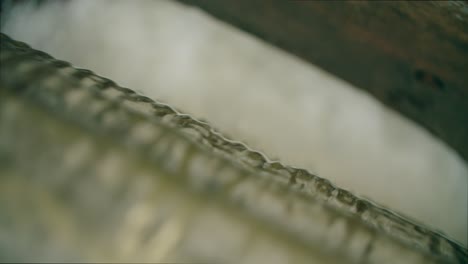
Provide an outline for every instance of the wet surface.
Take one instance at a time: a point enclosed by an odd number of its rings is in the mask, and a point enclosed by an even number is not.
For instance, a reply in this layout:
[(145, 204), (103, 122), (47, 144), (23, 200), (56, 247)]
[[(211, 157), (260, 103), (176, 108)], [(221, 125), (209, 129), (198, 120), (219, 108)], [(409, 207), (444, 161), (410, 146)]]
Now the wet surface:
[[(18, 260), (19, 252), (31, 252), (27, 259), (83, 261), (121, 260), (162, 261), (237, 261), (236, 255), (246, 256), (242, 262), (266, 262), (274, 251), (276, 261), (334, 263), (341, 259), (372, 263), (423, 263), (443, 261), (456, 263), (466, 261), (467, 250), (439, 234), (333, 185), (327, 180), (300, 169), (269, 161), (262, 153), (254, 151), (241, 143), (226, 139), (207, 124), (180, 113), (169, 106), (149, 99), (86, 71), (78, 70), (56, 61), (44, 53), (39, 53), (2, 35), (0, 106), (0, 146), (10, 166), (2, 167), (1, 217), (1, 251), (9, 252), (6, 260)], [(65, 250), (52, 250), (57, 243)], [(32, 252), (26, 249), (39, 244)]]

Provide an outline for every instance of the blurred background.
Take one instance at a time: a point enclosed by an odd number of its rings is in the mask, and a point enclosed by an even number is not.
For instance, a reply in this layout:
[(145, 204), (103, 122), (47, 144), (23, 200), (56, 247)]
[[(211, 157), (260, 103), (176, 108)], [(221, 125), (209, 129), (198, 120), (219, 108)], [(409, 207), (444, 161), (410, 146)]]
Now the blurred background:
[(174, 1), (54, 1), (48, 2), (24, 1), (18, 2), (2, 1), (1, 31), (59, 59), (68, 61), (79, 67), (86, 68), (149, 97), (165, 102), (196, 118), (206, 120), (224, 134), (266, 154), (271, 160), (279, 160), (290, 165), (307, 169), (343, 188), (370, 199), (444, 232), (467, 246), (468, 198), (468, 169), (466, 163), (453, 151), (425, 130), (385, 107), (370, 96), (318, 68), (267, 43), (213, 18), (200, 10)]

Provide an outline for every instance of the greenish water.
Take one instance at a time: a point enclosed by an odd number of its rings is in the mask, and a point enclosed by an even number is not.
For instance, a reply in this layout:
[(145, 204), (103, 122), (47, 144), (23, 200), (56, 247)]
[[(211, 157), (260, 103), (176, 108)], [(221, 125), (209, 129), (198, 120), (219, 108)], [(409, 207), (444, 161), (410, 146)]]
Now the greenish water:
[(154, 101), (85, 70), (79, 70), (2, 35), (1, 43), (0, 124), (0, 251), (2, 261), (187, 262), (306, 263), (338, 263), (343, 262), (398, 263), (464, 262), (467, 257), (466, 249), (439, 234), (335, 186), (328, 181), (304, 170), (269, 161), (266, 157), (238, 142), (227, 140), (205, 123), (179, 113), (169, 106)]

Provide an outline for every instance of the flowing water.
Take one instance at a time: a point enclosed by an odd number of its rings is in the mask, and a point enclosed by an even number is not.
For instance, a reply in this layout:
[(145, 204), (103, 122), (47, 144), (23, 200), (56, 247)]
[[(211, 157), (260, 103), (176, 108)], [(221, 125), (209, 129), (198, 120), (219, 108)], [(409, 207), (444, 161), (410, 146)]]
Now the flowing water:
[[(81, 259), (70, 245), (89, 248), (90, 241), (110, 235), (120, 237), (105, 251), (85, 254), (87, 259), (131, 259), (140, 254), (142, 228), (156, 225), (148, 239), (157, 250), (140, 259), (195, 259), (221, 261), (237, 254), (247, 255), (246, 262), (255, 260), (255, 255), (265, 262), (263, 250), (281, 248), (275, 261), (291, 257), (298, 260), (335, 261), (332, 252), (360, 261), (364, 259), (381, 262), (386, 254), (395, 255), (408, 249), (383, 235), (374, 239), (372, 228), (395, 235), (398, 239), (419, 249), (438, 252), (438, 256), (452, 256), (450, 244), (424, 228), (418, 228), (368, 201), (357, 198), (345, 190), (371, 199), (445, 233), (466, 245), (467, 197), (467, 169), (465, 163), (452, 151), (418, 127), (390, 111), (349, 85), (289, 55), (213, 19), (195, 9), (168, 2), (80, 2), (51, 3), (39, 7), (29, 4), (16, 6), (2, 22), (2, 31), (39, 49), (110, 78), (151, 98), (169, 103), (181, 111), (206, 120), (224, 134), (262, 152), (250, 152), (245, 145), (225, 139), (203, 122), (192, 123), (190, 116), (175, 114), (174, 109), (157, 102), (163, 123), (183, 125), (181, 130), (216, 158), (204, 157), (198, 149), (178, 139), (178, 132), (160, 132), (145, 120), (134, 123), (142, 117), (128, 118), (124, 114), (98, 115), (101, 120), (111, 120), (101, 129), (91, 121), (96, 113), (115, 108), (114, 104), (93, 103), (88, 93), (55, 91), (23, 97), (6, 92), (2, 101), (2, 130), (4, 164), (22, 163), (23, 170), (5, 168), (4, 200), (18, 195), (14, 188), (29, 188), (32, 197), (39, 197), (45, 211), (38, 211), (36, 217), (46, 220), (54, 212), (60, 220), (87, 210), (93, 218), (74, 221), (56, 220), (57, 230), (50, 229), (55, 224), (38, 222), (47, 231), (29, 226), (20, 237), (27, 237), (28, 230), (62, 238), (55, 241), (64, 248), (63, 254), (46, 247), (36, 251), (52, 259), (63, 257)], [(105, 87), (104, 99), (126, 97), (122, 105), (145, 115), (154, 105), (145, 99), (113, 89), (114, 84), (100, 84)], [(158, 205), (154, 190), (144, 189), (154, 185), (161, 186), (166, 206), (160, 205), (163, 220), (154, 220), (159, 216), (147, 214), (149, 209)], [(160, 182), (149, 175), (154, 174), (190, 175), (188, 187), (178, 182)], [(46, 181), (58, 186), (73, 186), (77, 175), (88, 175), (77, 183), (83, 195), (74, 190), (47, 193)], [(239, 232), (238, 238), (223, 244), (227, 253), (216, 255), (209, 243)], [(51, 113), (61, 112), (63, 108), (71, 110), (59, 118), (85, 126), (84, 132), (50, 118)], [(115, 205), (116, 223), (101, 224), (102, 211), (110, 204)], [(234, 203), (234, 209), (224, 208), (230, 202), (211, 202), (210, 193), (227, 192), (218, 196)], [(27, 175), (38, 172), (38, 183), (20, 182), (18, 175)], [(100, 188), (112, 188), (109, 193), (123, 193), (116, 202), (99, 192)], [(94, 79), (83, 73), (78, 75), (82, 87), (91, 86)], [(147, 162), (145, 156), (153, 157), (162, 169), (157, 174)], [(264, 174), (255, 184), (236, 178), (251, 179), (243, 174)], [(260, 248), (247, 251), (240, 246), (253, 238), (263, 242), (248, 242)], [(202, 225), (212, 225), (217, 232), (211, 240)], [(44, 125), (52, 127), (33, 137), (29, 132)], [(18, 208), (23, 208), (26, 219), (29, 204), (18, 197)], [(214, 182), (201, 175), (231, 175)], [(114, 144), (128, 139), (131, 152)], [(98, 132), (109, 135), (96, 142), (91, 135)], [(427, 260), (415, 253), (405, 261)], [(192, 231), (187, 231), (187, 216), (194, 219)], [(84, 226), (92, 226), (95, 230), (78, 235)], [(197, 190), (196, 199), (186, 193), (185, 188)], [(304, 253), (308, 245), (320, 252)], [(292, 213), (285, 214), (280, 210), (293, 206)], [(330, 242), (322, 248), (321, 242), (325, 236)], [(130, 174), (139, 180), (121, 179)], [(101, 186), (93, 181), (93, 175), (99, 177)], [(122, 247), (121, 255), (115, 255), (116, 247)], [(12, 120), (35, 120), (17, 124)], [(24, 106), (24, 100), (33, 102), (31, 106)], [(70, 178), (59, 179), (66, 171)], [(315, 230), (307, 221), (315, 220)], [(290, 190), (280, 186), (292, 186), (294, 195)], [(316, 201), (303, 204), (301, 199)], [(207, 243), (197, 243), (201, 236)], [(22, 254), (12, 252), (12, 259)], [(248, 170), (239, 173), (237, 166)], [(350, 236), (349, 229), (359, 235)], [(126, 191), (122, 182), (129, 184)]]

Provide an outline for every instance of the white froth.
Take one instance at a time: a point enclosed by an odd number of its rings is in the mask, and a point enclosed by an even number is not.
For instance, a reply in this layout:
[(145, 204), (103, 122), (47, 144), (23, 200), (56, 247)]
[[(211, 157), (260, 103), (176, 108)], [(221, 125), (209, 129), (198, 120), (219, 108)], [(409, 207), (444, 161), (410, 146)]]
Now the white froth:
[(385, 107), (369, 96), (349, 84), (262, 41), (216, 20), (197, 9), (172, 2), (157, 1), (73, 1), (47, 3), (39, 8), (26, 4), (19, 5), (12, 11), (13, 15), (3, 20), (2, 31), (58, 58), (89, 69), (157, 100), (166, 102), (198, 118), (206, 119), (218, 129), (284, 163), (308, 169), (344, 188), (365, 196), (445, 232), (467, 246), (468, 190), (468, 169), (462, 159), (450, 149), (423, 129)]

